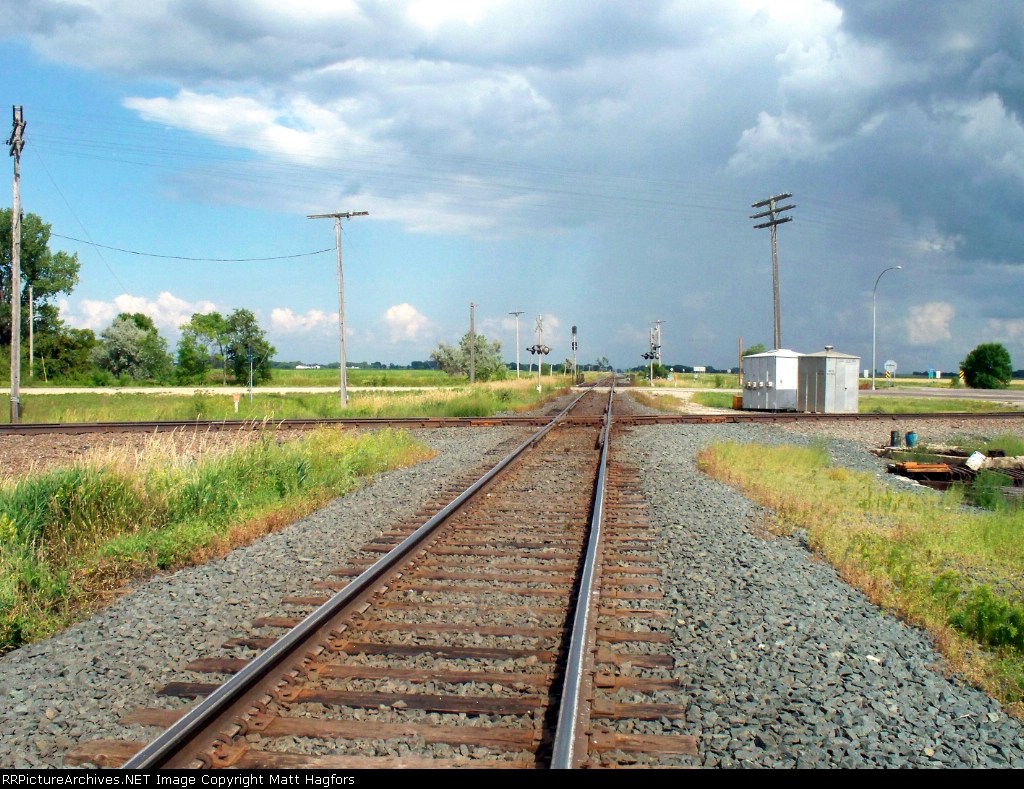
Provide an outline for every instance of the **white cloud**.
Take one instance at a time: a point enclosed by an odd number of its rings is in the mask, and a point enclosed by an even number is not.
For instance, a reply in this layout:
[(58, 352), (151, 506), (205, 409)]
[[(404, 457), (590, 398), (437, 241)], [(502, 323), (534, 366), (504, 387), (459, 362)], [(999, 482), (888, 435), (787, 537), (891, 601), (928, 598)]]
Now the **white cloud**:
[(271, 312), (271, 326), (273, 330), (284, 333), (299, 334), (320, 334), (333, 327), (336, 329), (338, 322), (338, 313), (329, 313), (315, 309), (311, 309), (302, 314), (296, 314), (289, 308), (274, 308)]
[(1015, 342), (1024, 340), (1024, 319), (990, 319), (987, 323), (987, 332), (999, 339), (1011, 342)]
[(1008, 111), (1001, 99), (994, 93), (968, 104), (960, 105), (947, 105), (946, 109), (958, 119), (959, 127), (958, 132), (962, 146), (971, 152), (994, 172), (1010, 174), (1020, 181), (1024, 181), (1024, 124), (1018, 116)]
[(786, 113), (778, 115), (760, 112), (757, 126), (743, 131), (737, 146), (737, 151), (729, 161), (729, 168), (741, 172), (769, 169), (783, 162), (821, 158), (833, 147), (818, 140), (813, 126), (808, 118)]
[(920, 237), (913, 245), (918, 251), (936, 253), (945, 253), (949, 254), (954, 253), (964, 243), (964, 238), (961, 234), (948, 235), (936, 234)]
[(945, 340), (949, 340), (952, 336), (950, 324), (956, 313), (955, 309), (951, 304), (944, 302), (932, 302), (927, 304), (911, 307), (905, 322), (907, 331), (907, 341), (912, 345), (933, 345)]
[(99, 332), (106, 328), (119, 313), (141, 313), (151, 317), (158, 329), (175, 332), (196, 313), (205, 313), (217, 310), (217, 306), (211, 301), (189, 302), (165, 291), (159, 294), (156, 299), (128, 294), (122, 294), (109, 301), (85, 299), (73, 308), (68, 300), (60, 302), (61, 316), (74, 328), (87, 328)]
[(470, 25), (474, 25), (480, 22), (488, 11), (491, 11), (494, 6), (502, 4), (502, 0), (446, 0), (442, 3), (431, 0), (413, 0), (408, 6), (407, 14), (411, 22), (432, 33), (442, 26), (454, 22)]
[(403, 341), (415, 341), (419, 339), (424, 329), (428, 327), (429, 323), (428, 319), (414, 307), (406, 302), (388, 308), (384, 314), (384, 319), (389, 328), (389, 336), (390, 342), (395, 343)]
[(355, 148), (374, 149), (377, 156), (398, 155), (396, 151), (369, 140), (365, 134), (355, 131), (344, 118), (349, 114), (356, 114), (358, 103), (350, 98), (319, 106), (301, 95), (275, 107), (273, 96), (224, 96), (181, 89), (173, 98), (148, 98), (132, 97), (124, 100), (124, 106), (137, 112), (145, 120), (188, 130), (232, 146), (240, 146), (260, 153), (283, 157), (299, 164), (311, 165), (327, 163), (343, 150)]

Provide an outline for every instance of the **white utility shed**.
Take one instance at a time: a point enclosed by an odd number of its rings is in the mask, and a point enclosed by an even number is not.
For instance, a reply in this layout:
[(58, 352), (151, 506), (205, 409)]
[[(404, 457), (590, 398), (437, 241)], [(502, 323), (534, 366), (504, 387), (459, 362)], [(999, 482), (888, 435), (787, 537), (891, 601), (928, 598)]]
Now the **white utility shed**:
[(798, 364), (801, 354), (786, 349), (775, 350), (743, 357), (743, 385), (742, 406), (744, 410), (792, 411), (797, 409)]
[(859, 371), (860, 357), (835, 352), (831, 346), (826, 346), (824, 351), (800, 356), (798, 368), (798, 388), (797, 411), (813, 413), (854, 413), (858, 412)]

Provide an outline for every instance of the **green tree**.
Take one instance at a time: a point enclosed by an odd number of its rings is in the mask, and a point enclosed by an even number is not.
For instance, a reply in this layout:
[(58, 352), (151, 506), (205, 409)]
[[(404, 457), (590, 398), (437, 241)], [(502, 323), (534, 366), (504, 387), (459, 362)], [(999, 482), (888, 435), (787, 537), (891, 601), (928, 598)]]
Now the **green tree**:
[[(55, 301), (60, 294), (69, 294), (78, 283), (79, 264), (77, 255), (49, 251), (50, 227), (37, 214), (29, 213), (24, 216), (21, 227), (19, 264), (21, 277), (21, 338), (27, 337), (29, 313), (27, 296), (29, 285), (32, 289), (34, 331), (38, 338), (64, 329)], [(12, 232), (11, 209), (0, 209), (0, 305), (10, 305)], [(9, 346), (11, 339), (11, 309), (0, 309), (0, 344)]]
[(231, 340), (231, 329), (226, 318), (216, 311), (209, 313), (199, 313), (193, 314), (189, 322), (183, 330), (191, 334), (194, 342), (203, 344), (207, 350), (208, 356), (212, 364), (219, 364), (222, 371), (222, 381), (226, 386), (227, 380), (226, 350)]
[(277, 350), (268, 342), (253, 313), (245, 309), (237, 309), (226, 318), (227, 331), (225, 349), (225, 363), (231, 370), (233, 378), (236, 382), (248, 382), (250, 369), (250, 352), (251, 356), (252, 381), (256, 383), (271, 380), (271, 362)]
[[(497, 340), (489, 342), (484, 335), (475, 334), (474, 372), (476, 381), (505, 380), (508, 371), (501, 357), (501, 343)], [(457, 348), (440, 343), (430, 356), (440, 370), (453, 377), (464, 376), (468, 377), (470, 370), (470, 335), (468, 331), (461, 339)]]
[(742, 353), (742, 356), (746, 356), (758, 354), (765, 353), (767, 349), (763, 343), (758, 343), (751, 346)]
[(180, 384), (187, 384), (202, 383), (211, 367), (210, 355), (207, 346), (197, 336), (195, 332), (189, 329), (186, 324), (182, 329), (182, 335), (177, 346), (175, 370), (175, 380)]
[(93, 331), (88, 329), (67, 328), (62, 326), (58, 331), (37, 335), (35, 342), (35, 374), (40, 376), (44, 381), (56, 379), (75, 379), (87, 376), (93, 368), (92, 351), (97, 347), (98, 341)]
[(1010, 354), (1003, 345), (996, 343), (980, 344), (974, 348), (960, 364), (960, 368), (964, 373), (965, 382), (969, 387), (983, 389), (1007, 388), (1012, 380), (1012, 366)]
[(118, 377), (125, 376), (140, 381), (167, 381), (171, 379), (172, 366), (165, 339), (161, 337), (153, 321), (141, 313), (120, 313), (100, 336), (100, 344), (91, 352), (92, 361), (97, 367)]

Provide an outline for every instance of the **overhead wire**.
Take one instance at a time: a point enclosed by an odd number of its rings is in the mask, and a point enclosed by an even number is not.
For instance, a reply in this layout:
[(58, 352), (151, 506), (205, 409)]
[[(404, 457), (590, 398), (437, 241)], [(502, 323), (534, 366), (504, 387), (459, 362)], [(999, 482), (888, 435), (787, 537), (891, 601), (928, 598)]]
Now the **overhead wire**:
[(334, 247), (308, 252), (274, 256), (247, 258), (219, 258), (191, 257), (144, 252), (105, 245), (69, 236), (51, 232), (50, 235), (56, 237), (101, 248), (139, 256), (197, 262), (258, 262), (290, 259), (311, 256), (335, 251)]

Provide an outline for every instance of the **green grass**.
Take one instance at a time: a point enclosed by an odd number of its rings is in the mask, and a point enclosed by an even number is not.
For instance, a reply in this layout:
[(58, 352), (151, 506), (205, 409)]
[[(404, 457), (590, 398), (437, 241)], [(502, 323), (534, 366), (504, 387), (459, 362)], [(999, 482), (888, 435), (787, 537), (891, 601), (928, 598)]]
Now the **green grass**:
[(860, 396), (858, 400), (858, 412), (863, 413), (897, 414), (904, 413), (955, 413), (1022, 412), (1018, 409), (1002, 404), (979, 400), (936, 398), (918, 398), (908, 397), (904, 398)]
[(0, 653), (44, 637), (76, 620), (128, 580), (208, 558), (282, 526), (352, 489), (374, 473), (419, 461), (431, 453), (404, 432), (385, 431), (358, 435), (326, 428), (280, 444), (268, 430), (253, 442), (227, 451), (199, 451), (187, 458), (168, 451), (156, 436), (150, 452), (135, 458), (112, 456), (0, 485)]
[(732, 408), (734, 393), (709, 391), (693, 393), (692, 402), (706, 407), (728, 409)]
[[(255, 421), (349, 417), (425, 417), (491, 416), (498, 412), (530, 410), (539, 406), (565, 390), (565, 378), (545, 378), (542, 393), (537, 393), (535, 381), (525, 379), (454, 388), (382, 392), (366, 391), (349, 392), (349, 406), (342, 410), (338, 392), (310, 393), (271, 393), (254, 390), (252, 400), (246, 395), (241, 396), (236, 413), (232, 395), (222, 391), (204, 389), (195, 394), (87, 393), (22, 395), (20, 421), (26, 423), (58, 424), (91, 422), (228, 420)], [(10, 423), (9, 410), (0, 413), (0, 423)]]
[(845, 580), (862, 589), (873, 601), (930, 630), (953, 666), (1020, 715), (1024, 714), (1024, 559), (1024, 510), (977, 511), (964, 509), (965, 491), (959, 487), (933, 497), (894, 491), (870, 475), (831, 467), (824, 447), (769, 447), (721, 442), (705, 450), (697, 460), (702, 471), (736, 486), (772, 514), (769, 529), (787, 534), (799, 528), (807, 532), (809, 545), (837, 568)]
[[(368, 387), (422, 387), (464, 386), (469, 383), (466, 377), (453, 378), (438, 370), (347, 369), (346, 374), (346, 382), (347, 386)], [(340, 387), (340, 368), (316, 370), (273, 369), (271, 380), (262, 385), (266, 386)]]

